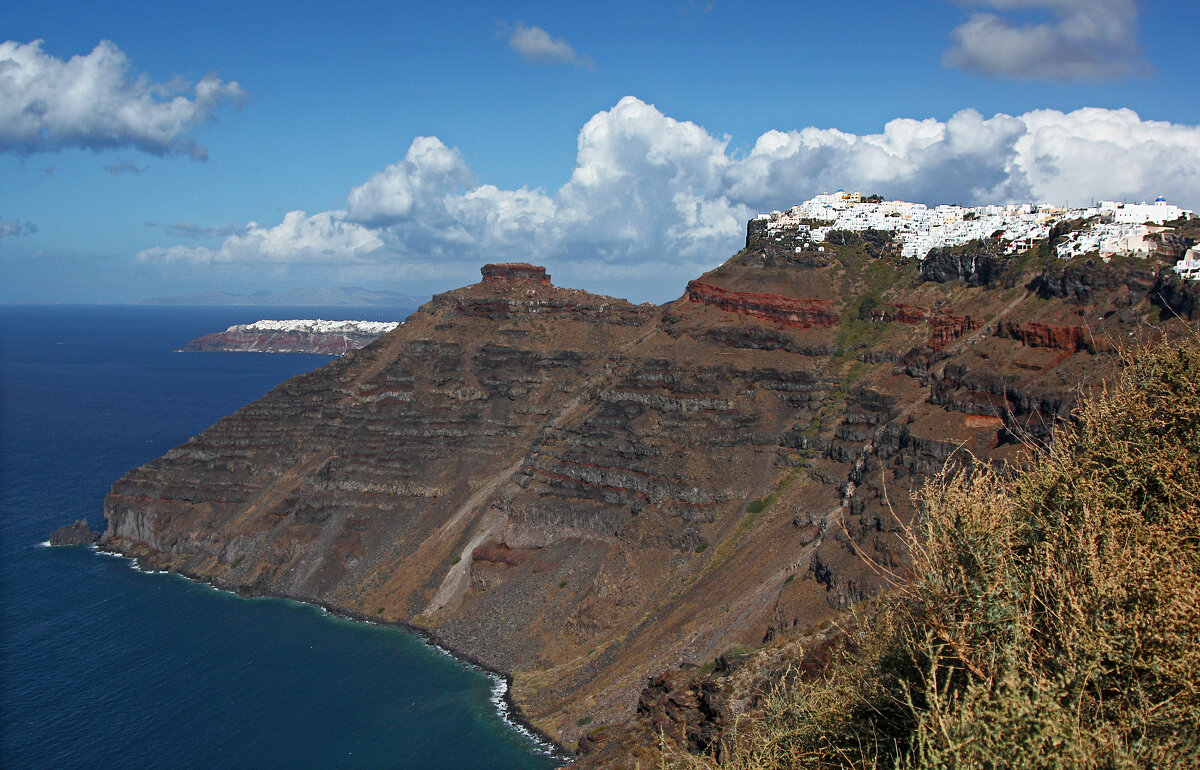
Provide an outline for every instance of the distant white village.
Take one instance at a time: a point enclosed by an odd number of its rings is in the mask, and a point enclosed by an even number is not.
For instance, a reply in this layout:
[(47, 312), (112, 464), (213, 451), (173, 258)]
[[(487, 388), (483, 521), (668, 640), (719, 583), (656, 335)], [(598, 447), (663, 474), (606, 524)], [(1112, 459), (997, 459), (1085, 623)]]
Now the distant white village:
[(273, 320), (265, 319), (249, 324), (240, 324), (229, 327), (226, 331), (255, 333), (264, 332), (297, 332), (313, 334), (345, 334), (350, 333), (382, 335), (399, 326), (398, 322), (361, 321), (357, 320), (333, 321), (318, 319), (305, 319)]
[[(1085, 224), (1056, 243), (1057, 254), (1064, 259), (1095, 252), (1105, 261), (1115, 255), (1149, 255), (1156, 241), (1148, 236), (1171, 230), (1163, 224), (1193, 214), (1160, 198), (1153, 203), (1102, 202), (1087, 208), (1067, 208), (1041, 204), (1017, 204), (968, 207), (881, 200), (878, 196), (865, 197), (860, 193), (840, 190), (835, 193), (823, 193), (786, 210), (756, 216), (766, 227), (768, 234), (788, 231), (798, 250), (826, 241), (827, 234), (834, 230), (859, 231), (871, 229), (892, 232), (900, 243), (902, 257), (922, 259), (932, 250), (964, 244), (977, 239), (1000, 238), (1009, 254), (1029, 249), (1035, 241), (1048, 238), (1054, 225), (1069, 220), (1086, 220)], [(1200, 280), (1200, 250), (1194, 245), (1175, 266), (1175, 271), (1185, 278)]]

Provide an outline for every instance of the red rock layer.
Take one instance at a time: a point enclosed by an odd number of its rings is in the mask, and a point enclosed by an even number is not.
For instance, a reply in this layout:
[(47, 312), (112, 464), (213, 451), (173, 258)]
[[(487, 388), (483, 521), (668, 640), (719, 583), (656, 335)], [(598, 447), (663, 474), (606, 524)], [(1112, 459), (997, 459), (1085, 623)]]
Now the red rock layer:
[(938, 314), (930, 319), (933, 329), (928, 343), (929, 347), (935, 350), (939, 350), (967, 332), (979, 328), (980, 324), (979, 320), (968, 316), (955, 316)]
[(882, 320), (887, 320), (910, 324), (924, 323), (930, 320), (931, 312), (929, 308), (914, 305), (900, 304), (888, 305), (889, 310), (884, 313)]
[(980, 321), (970, 316), (957, 316), (919, 306), (896, 303), (888, 306), (887, 310), (875, 320), (894, 321), (907, 324), (928, 323), (933, 327), (927, 345), (934, 350), (940, 350), (966, 332), (979, 328)]
[(807, 328), (836, 325), (841, 319), (830, 311), (833, 300), (803, 299), (788, 297), (783, 295), (733, 291), (691, 280), (686, 288), (689, 301), (711, 306), (726, 312), (736, 313), (797, 328)]
[(1036, 322), (1025, 322), (1005, 321), (1000, 325), (999, 336), (1011, 338), (1028, 347), (1036, 347), (1049, 348), (1066, 351), (1074, 351), (1088, 347), (1088, 343), (1092, 335), (1086, 328), (1078, 326), (1062, 326)]
[(472, 554), (473, 561), (482, 561), (511, 566), (519, 566), (528, 560), (539, 549), (533, 548), (510, 548), (502, 544), (490, 541), (475, 548)]

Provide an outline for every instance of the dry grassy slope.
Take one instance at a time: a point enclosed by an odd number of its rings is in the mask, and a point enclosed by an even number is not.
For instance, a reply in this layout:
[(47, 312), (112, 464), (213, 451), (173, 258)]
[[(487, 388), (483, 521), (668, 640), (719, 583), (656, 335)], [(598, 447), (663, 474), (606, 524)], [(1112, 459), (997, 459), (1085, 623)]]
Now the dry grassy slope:
[(432, 629), (445, 643), (513, 676), (515, 700), (538, 728), (569, 745), (594, 726), (629, 718), (647, 677), (687, 662), (705, 663), (734, 645), (752, 645), (814, 625), (881, 589), (881, 567), (903, 569), (897, 519), (909, 517), (908, 491), (961, 446), (983, 456), (1013, 452), (1010, 432), (1043, 433), (1045, 424), (1068, 412), (1077, 384), (1097, 374), (1108, 346), (1085, 341), (1125, 335), (1154, 311), (1126, 285), (1093, 291), (1084, 303), (1039, 298), (1024, 288), (1032, 272), (1006, 289), (919, 282), (914, 266), (869, 259), (860, 243), (825, 254), (783, 254), (759, 243), (697, 280), (677, 302), (656, 309), (505, 275), (434, 298), (396, 331), (318, 371), (295, 378), (168, 454), (118, 480), (106, 502), (108, 547), (238, 590), (282, 594)]
[(1195, 767), (1200, 756), (1200, 681), (1199, 548), (1200, 358), (1194, 331), (1164, 344), (1134, 344), (1122, 352), (1120, 373), (1076, 411), (1071, 429), (1057, 431), (1051, 451), (1030, 453), (1020, 474), (985, 467), (972, 474), (941, 475), (922, 490), (922, 519), (910, 534), (914, 577), (853, 616), (861, 625), (788, 636), (756, 649), (725, 656), (710, 670), (681, 668), (652, 679), (639, 700), (638, 718), (623, 727), (594, 731), (583, 742), (579, 767), (765, 768), (834, 767)]

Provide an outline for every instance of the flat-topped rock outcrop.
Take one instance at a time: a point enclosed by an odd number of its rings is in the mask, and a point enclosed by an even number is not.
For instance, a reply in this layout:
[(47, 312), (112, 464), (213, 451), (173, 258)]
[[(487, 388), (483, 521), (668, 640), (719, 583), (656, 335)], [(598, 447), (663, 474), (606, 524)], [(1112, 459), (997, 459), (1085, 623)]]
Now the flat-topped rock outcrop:
[(494, 263), (485, 265), (481, 269), (483, 283), (513, 283), (526, 282), (551, 285), (551, 279), (544, 267), (536, 266), (526, 263)]

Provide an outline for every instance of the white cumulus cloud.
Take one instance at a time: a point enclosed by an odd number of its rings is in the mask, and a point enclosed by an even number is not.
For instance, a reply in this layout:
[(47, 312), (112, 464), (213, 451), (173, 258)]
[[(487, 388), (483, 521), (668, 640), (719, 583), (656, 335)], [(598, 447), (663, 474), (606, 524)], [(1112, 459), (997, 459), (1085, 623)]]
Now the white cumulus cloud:
[(1081, 202), (1088, 197), (1121, 200), (1151, 200), (1159, 194), (1188, 208), (1200, 210), (1200, 127), (1144, 120), (1133, 110), (1086, 108), (1067, 113), (1051, 110), (1038, 110), (1020, 116), (1027, 129), (1015, 145), (1014, 174), (1023, 176), (1040, 200)]
[(578, 66), (590, 69), (595, 67), (593, 60), (589, 57), (580, 55), (565, 39), (554, 37), (538, 26), (526, 25), (519, 20), (510, 32), (508, 42), (510, 49), (519, 54), (524, 62), (536, 64), (564, 64)]
[(431, 225), (441, 225), (444, 218), (444, 196), (463, 188), (471, 182), (472, 174), (458, 151), (447, 147), (437, 137), (417, 137), (411, 144), (404, 159), (371, 176), (365, 183), (352, 189), (348, 196), (349, 216), (356, 221), (372, 225), (386, 225), (408, 220), (419, 219)]
[(733, 197), (761, 208), (773, 208), (780, 201), (810, 197), (805, 191), (833, 190), (842, 187), (885, 192), (891, 197), (923, 201), (968, 202), (1028, 199), (1033, 193), (1023, 175), (1014, 174), (1010, 164), (1016, 153), (1015, 144), (1028, 128), (1020, 119), (1000, 114), (988, 119), (971, 109), (958, 112), (947, 121), (902, 119), (891, 120), (880, 134), (857, 135), (833, 129), (807, 128), (792, 132), (770, 131), (759, 138), (749, 155), (726, 174)]
[(222, 103), (240, 104), (247, 96), (237, 81), (224, 81), (211, 73), (192, 85), (181, 81), (153, 82), (144, 75), (136, 75), (127, 56), (114, 43), (103, 40), (88, 54), (63, 60), (44, 53), (40, 39), (27, 44), (10, 41), (0, 43), (0, 151), (29, 153), (75, 147), (97, 150), (133, 147), (155, 155), (181, 153), (203, 161), (208, 152), (188, 134), (194, 127), (211, 119)]
[(996, 78), (1045, 79), (1064, 81), (1108, 79), (1145, 73), (1149, 68), (1140, 55), (1137, 39), (1138, 10), (1134, 0), (965, 0), (964, 4), (988, 6), (999, 12), (1040, 10), (1052, 14), (1053, 20), (1035, 24), (1017, 24), (997, 14), (985, 12), (974, 13), (950, 33), (955, 45), (942, 56), (946, 65)]
[(1145, 120), (1131, 110), (1083, 109), (1067, 113), (1051, 110), (986, 117), (974, 110), (962, 110), (945, 121), (902, 118), (888, 122), (879, 134), (858, 134), (818, 127), (763, 133), (747, 153), (730, 152), (728, 136), (717, 136), (693, 122), (677, 120), (635, 97), (625, 97), (609, 110), (597, 113), (580, 129), (575, 167), (568, 181), (556, 191), (505, 189), (477, 181), (461, 154), (434, 137), (417, 137), (403, 158), (349, 191), (347, 209), (317, 213), (291, 212), (274, 228), (252, 223), (214, 249), (174, 246), (147, 250), (139, 256), (147, 261), (348, 265), (389, 275), (453, 276), (456, 282), (487, 261), (529, 260), (547, 264), (565, 281), (597, 280), (605, 290), (645, 297), (651, 282), (678, 290), (688, 278), (726, 259), (741, 246), (746, 220), (756, 212), (786, 207), (820, 192), (843, 188), (928, 203), (1086, 202), (1090, 199), (1150, 200), (1159, 195), (1188, 208), (1200, 209), (1200, 127)]
[(688, 252), (725, 244), (743, 230), (742, 220), (752, 212), (726, 198), (722, 177), (732, 162), (725, 152), (729, 137), (715, 138), (699, 125), (666, 117), (653, 106), (633, 97), (626, 97), (610, 110), (598, 113), (585, 124), (578, 137), (577, 164), (569, 181), (559, 190), (557, 222), (567, 249), (593, 251), (601, 258), (628, 261), (650, 252)]

